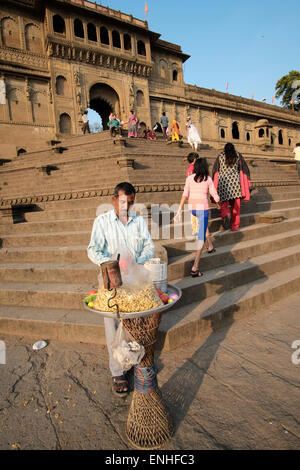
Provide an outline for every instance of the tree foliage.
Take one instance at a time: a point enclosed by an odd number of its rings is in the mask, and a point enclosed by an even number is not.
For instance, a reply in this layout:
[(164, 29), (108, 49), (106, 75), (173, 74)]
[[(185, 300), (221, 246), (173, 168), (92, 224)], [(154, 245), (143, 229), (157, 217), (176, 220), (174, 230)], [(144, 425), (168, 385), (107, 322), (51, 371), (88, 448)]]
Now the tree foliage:
[[(283, 107), (300, 111), (300, 72), (295, 70), (291, 70), (288, 74), (283, 76), (282, 78), (278, 80), (275, 87), (276, 93), (276, 98), (281, 98), (281, 103)], [(290, 103), (293, 98), (294, 106)]]

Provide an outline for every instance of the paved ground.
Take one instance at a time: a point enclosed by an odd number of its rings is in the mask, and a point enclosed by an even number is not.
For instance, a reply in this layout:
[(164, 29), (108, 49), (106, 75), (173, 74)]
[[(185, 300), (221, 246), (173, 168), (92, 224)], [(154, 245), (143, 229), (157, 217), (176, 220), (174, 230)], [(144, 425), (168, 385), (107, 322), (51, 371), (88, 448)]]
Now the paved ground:
[[(210, 449), (300, 449), (300, 365), (292, 363), (292, 354), (300, 360), (300, 344), (298, 352), (290, 346), (296, 340), (300, 340), (300, 294), (296, 294), (288, 299), (203, 338), (198, 342), (172, 352), (157, 354), (156, 360), (159, 384), (175, 421), (175, 435), (163, 449), (187, 450)], [(6, 345), (6, 365), (0, 365), (0, 449), (130, 449), (124, 432), (131, 396), (121, 400), (110, 393), (106, 349), (100, 346), (51, 342), (46, 349), (37, 352), (32, 350), (32, 344), (40, 338), (23, 338), (9, 336), (0, 338)]]

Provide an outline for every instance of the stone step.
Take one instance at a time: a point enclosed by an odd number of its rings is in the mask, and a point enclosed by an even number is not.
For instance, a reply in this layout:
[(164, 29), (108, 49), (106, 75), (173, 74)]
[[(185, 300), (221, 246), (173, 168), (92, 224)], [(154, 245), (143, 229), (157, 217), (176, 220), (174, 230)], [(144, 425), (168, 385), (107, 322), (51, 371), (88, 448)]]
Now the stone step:
[[(21, 175), (17, 176), (17, 180), (19, 178), (23, 180), (23, 184), (21, 184), (16, 189), (15, 181), (11, 181), (8, 185), (4, 186), (1, 192), (1, 197), (5, 199), (20, 197), (29, 197), (33, 195), (49, 195), (57, 193), (65, 193), (79, 191), (85, 191), (87, 187), (89, 178), (86, 179), (81, 177), (77, 174), (75, 179), (69, 179), (63, 175), (50, 177), (45, 176), (41, 179), (37, 179), (35, 175), (30, 178), (37, 180), (34, 186), (32, 182), (28, 184), (28, 180)], [(114, 188), (121, 180), (128, 179), (128, 175), (123, 176), (120, 170), (114, 171), (107, 171), (108, 177), (101, 177), (100, 173), (98, 177), (93, 178), (93, 187), (98, 186), (98, 188)], [(155, 179), (155, 185), (165, 185), (165, 176), (161, 173), (151, 173), (151, 177)], [(149, 181), (149, 176), (145, 175), (143, 178), (137, 179), (134, 183), (135, 186), (142, 185), (148, 185)], [(169, 174), (172, 181), (178, 181), (178, 174), (183, 172), (174, 171)], [(183, 176), (177, 183), (181, 185), (184, 185), (185, 180)]]
[(273, 191), (269, 190), (272, 188), (268, 188), (267, 191), (263, 192), (259, 192), (256, 190), (251, 193), (251, 200), (253, 196), (255, 200), (257, 202), (268, 202), (272, 200), (278, 200), (282, 198), (284, 193), (284, 198), (285, 200), (294, 199), (298, 199), (300, 196), (300, 187), (299, 190), (293, 188), (293, 186), (285, 186), (284, 188), (280, 187), (282, 189), (279, 191), (274, 189)]
[[(85, 218), (85, 211), (82, 218), (75, 218), (65, 219), (67, 218), (48, 220), (42, 220), (39, 222), (31, 222), (29, 221), (21, 223), (1, 225), (1, 230), (3, 235), (27, 233), (25, 234), (48, 232), (50, 233), (54, 231), (57, 232), (61, 232), (68, 231), (72, 232), (79, 231), (90, 231), (94, 220), (96, 216), (96, 212), (91, 210), (92, 214), (94, 212), (91, 217)], [(28, 215), (37, 214), (41, 214), (44, 212), (36, 212), (32, 213), (26, 213), (25, 218), (26, 216), (27, 219)], [(155, 219), (151, 223), (158, 223), (158, 219), (155, 215)], [(147, 217), (149, 228), (151, 222), (148, 216)], [(74, 215), (79, 216), (75, 210)], [(169, 223), (170, 218), (168, 218), (166, 223)]]
[[(181, 300), (177, 308), (171, 309), (163, 314), (159, 330), (158, 349), (172, 350), (190, 342), (198, 340), (202, 333), (211, 330), (215, 330), (253, 313), (299, 290), (300, 286), (300, 272), (298, 266), (293, 266), (274, 274), (263, 275), (264, 268), (268, 273), (267, 260), (257, 265), (258, 259), (253, 259), (251, 267), (249, 259), (247, 269), (262, 271), (262, 276), (252, 282), (248, 282), (237, 287), (233, 284), (231, 289), (208, 297), (203, 300), (187, 304)], [(97, 313), (73, 308), (75, 303), (77, 308), (78, 302), (73, 297), (80, 299), (83, 292), (76, 292), (64, 284), (50, 286), (47, 290), (35, 289), (35, 285), (29, 284), (26, 290), (21, 284), (11, 283), (0, 291), (1, 297), (7, 299), (8, 303), (0, 306), (0, 333), (5, 334), (11, 334), (23, 336), (33, 336), (65, 342), (77, 342), (105, 344), (103, 317)], [(47, 296), (57, 300), (61, 304), (67, 304), (66, 308), (51, 308), (42, 304)], [(240, 278), (231, 267), (232, 277), (231, 282)], [(22, 303), (18, 305), (12, 305), (12, 300), (18, 298)], [(218, 284), (218, 278), (214, 278), (209, 285)], [(68, 304), (72, 297), (72, 309)], [(26, 306), (27, 300), (31, 304), (37, 305)], [(28, 295), (31, 288), (32, 296)], [(85, 285), (80, 287), (85, 290)]]
[[(55, 171), (49, 175), (28, 175), (19, 174), (10, 179), (6, 178), (6, 185), (3, 186), (2, 191), (3, 196), (9, 192), (12, 196), (15, 194), (21, 194), (21, 196), (27, 196), (33, 194), (45, 194), (57, 191), (58, 192), (62, 192), (71, 189), (75, 191), (77, 189), (86, 188), (90, 177), (82, 177), (83, 172), (79, 169), (73, 177), (69, 177), (62, 172)], [(113, 169), (99, 170), (98, 175), (93, 176), (93, 185), (100, 185), (100, 187), (109, 187), (115, 184), (115, 180), (119, 181), (120, 177), (121, 177), (119, 168), (111, 168)], [(16, 179), (21, 179), (21, 181), (17, 188), (15, 183)], [(108, 176), (102, 176), (104, 172)], [(174, 172), (174, 176), (177, 176), (176, 172)], [(60, 173), (57, 175), (54, 173)]]
[(9, 305), (0, 305), (0, 332), (3, 334), (12, 334), (22, 336), (28, 336), (64, 342), (73, 342), (81, 341), (86, 343), (99, 344), (106, 344), (104, 326), (104, 321), (102, 316), (89, 311), (83, 311), (71, 309), (55, 309), (39, 307), (38, 308)]
[[(86, 175), (87, 181), (89, 175), (93, 173), (93, 179), (98, 178), (109, 172), (121, 173), (122, 169), (118, 166), (117, 161), (122, 154), (116, 154), (113, 158), (110, 154), (110, 159), (90, 155), (88, 160), (83, 164), (76, 161), (68, 162), (47, 161), (47, 165), (54, 167), (50, 174), (44, 174), (38, 171), (38, 168), (45, 166), (45, 162), (35, 163), (34, 167), (23, 168), (19, 166), (13, 171), (7, 169), (0, 172), (2, 182), (10, 185), (14, 183), (16, 178), (23, 178), (19, 180), (20, 185), (24, 184), (26, 179), (28, 183), (32, 182), (32, 176), (34, 176), (36, 181), (40, 181), (44, 180), (50, 182), (60, 181), (63, 177), (69, 182), (77, 181), (79, 176)], [(147, 157), (151, 159), (151, 175), (155, 174), (155, 179), (159, 176), (164, 176), (165, 183), (165, 172), (161, 172), (161, 167), (160, 162), (163, 157), (166, 165), (170, 162), (170, 168), (168, 171), (168, 181), (170, 181), (170, 176), (176, 172), (180, 174), (183, 179), (185, 179), (186, 164), (181, 157), (175, 159), (173, 155), (168, 160), (168, 156), (162, 155), (159, 159), (157, 156)], [(268, 170), (268, 180), (278, 181), (282, 182), (295, 179), (297, 174), (293, 172), (289, 172), (279, 173), (278, 170)], [(251, 181), (256, 182), (267, 180), (266, 179), (261, 169), (251, 175)], [(135, 159), (135, 164), (138, 170), (138, 165), (147, 165), (147, 158), (142, 158), (139, 154)], [(149, 173), (146, 167), (143, 176), (148, 175)], [(140, 175), (135, 172), (135, 178)], [(127, 155), (128, 159), (134, 156)], [(79, 158), (84, 159), (82, 155)]]
[[(69, 209), (51, 210), (32, 212), (26, 214), (26, 221), (30, 222), (34, 221), (70, 219), (79, 218), (89, 218), (96, 217), (96, 211), (97, 209), (101, 210), (101, 203), (98, 202), (94, 207), (87, 207), (82, 210), (82, 208), (78, 209)], [(277, 201), (267, 202), (257, 202), (256, 205), (258, 212), (296, 207), (300, 207), (300, 198), (298, 199), (294, 199)], [(241, 209), (241, 213), (245, 213), (250, 212), (254, 209), (253, 205), (249, 204), (243, 204)], [(212, 217), (217, 217), (219, 212), (216, 208), (212, 208)]]
[[(296, 207), (291, 209), (279, 209), (272, 211), (262, 212), (244, 213), (246, 214), (241, 213), (240, 222), (240, 228), (256, 224), (261, 223), (261, 217), (265, 215), (274, 216), (278, 216), (286, 218), (294, 218), (300, 216), (300, 207)], [(181, 226), (174, 227), (174, 225), (166, 225), (159, 228), (159, 239), (168, 240), (173, 239), (171, 238), (182, 240), (186, 238), (191, 236), (191, 224), (189, 221), (189, 213)], [(213, 233), (222, 230), (222, 218), (216, 218), (209, 221), (209, 229), (211, 233)]]
[[(63, 192), (67, 190), (86, 189), (87, 185), (86, 180), (81, 178), (82, 171), (75, 170), (73, 177), (67, 177), (63, 172), (57, 171), (52, 172), (50, 176), (30, 175), (26, 176), (25, 172), (11, 175), (10, 179), (6, 178), (6, 186), (2, 186), (2, 197), (12, 197), (17, 196), (26, 197), (32, 194), (45, 194), (45, 191), (50, 192)], [(121, 174), (119, 168), (110, 168), (109, 171), (100, 170), (96, 171), (96, 175), (93, 180), (99, 181), (100, 186), (114, 186), (117, 181), (119, 181)], [(165, 183), (165, 178), (164, 174), (159, 167), (155, 170), (151, 170), (151, 177), (157, 182)], [(147, 184), (149, 181), (149, 173), (144, 171), (141, 181), (139, 182), (137, 173), (134, 173), (134, 184)], [(172, 174), (174, 178), (178, 179), (177, 175), (181, 175), (181, 183), (184, 183), (184, 168), (181, 170), (175, 168)], [(18, 176), (19, 184), (17, 190), (14, 182)], [(109, 177), (103, 179), (103, 174), (109, 174)], [(90, 170), (95, 174), (95, 169), (93, 168)], [(172, 161), (172, 168), (175, 166)], [(268, 173), (268, 178), (272, 177)], [(282, 179), (282, 174), (278, 177)]]
[[(215, 260), (213, 256), (204, 254), (201, 260), (201, 268), (205, 272), (203, 277), (194, 279), (189, 276), (189, 270), (184, 274), (188, 277), (182, 281), (181, 287), (185, 290), (186, 302), (191, 302), (190, 298), (194, 300), (201, 299), (204, 291), (208, 295), (212, 295), (206, 283), (212, 282), (217, 278), (216, 290), (220, 288), (220, 282), (221, 276), (225, 287), (235, 283), (243, 282), (246, 278), (248, 283), (251, 278), (259, 277), (261, 272), (257, 268), (258, 264), (262, 262), (266, 264), (268, 271), (264, 270), (263, 272), (269, 274), (275, 272), (279, 269), (299, 263), (300, 259), (300, 245), (295, 245), (294, 240), (290, 247), (282, 249), (274, 258), (274, 251), (269, 252), (263, 249), (257, 251), (264, 254), (255, 257), (255, 263), (251, 258), (251, 262), (247, 257), (240, 257), (238, 251), (232, 251), (232, 258), (231, 263), (225, 265)], [(91, 287), (97, 287), (100, 269), (88, 260), (84, 263), (61, 262), (43, 263), (34, 262), (26, 263), (14, 263), (4, 262), (0, 263), (0, 282), (5, 283), (9, 282), (28, 283), (55, 283), (80, 284), (83, 278)], [(177, 264), (177, 271), (174, 271), (172, 264), (168, 266), (168, 279), (170, 283), (179, 282), (176, 276), (180, 270)], [(230, 281), (230, 276), (234, 276), (234, 281)], [(218, 253), (220, 260), (220, 256), (224, 256), (224, 253)], [(237, 273), (241, 271), (240, 275)]]
[(35, 247), (5, 248), (0, 251), (0, 262), (71, 262), (87, 262), (87, 246), (86, 246), (46, 247)]
[[(182, 149), (175, 149), (170, 146), (162, 144), (146, 145), (142, 142), (135, 146), (131, 146), (127, 142), (127, 146), (122, 148), (118, 145), (114, 145), (111, 141), (101, 142), (101, 150), (99, 150), (99, 143), (90, 144), (83, 146), (78, 146), (70, 147), (60, 155), (48, 150), (41, 152), (37, 152), (34, 154), (26, 154), (26, 158), (19, 159), (5, 165), (0, 169), (0, 173), (6, 173), (15, 169), (35, 167), (46, 162), (49, 164), (65, 165), (66, 161), (71, 164), (76, 162), (81, 166), (83, 159), (85, 164), (89, 164), (91, 157), (95, 157), (95, 163), (113, 155), (118, 155), (122, 149), (123, 156), (133, 156), (136, 158), (143, 157), (163, 157), (164, 159), (173, 158), (175, 163), (177, 157), (182, 161), (188, 153), (186, 148)], [(251, 177), (252, 181), (256, 175), (264, 177), (260, 168), (268, 166), (268, 175), (275, 174), (282, 180), (288, 175), (295, 177), (297, 174), (295, 168), (283, 167), (267, 161), (258, 160), (254, 168), (250, 163)], [(207, 157), (211, 164), (219, 153), (215, 151), (201, 151), (200, 155)]]
[(2, 282), (0, 286), (0, 305), (11, 305), (46, 308), (78, 309), (85, 311), (82, 301), (88, 294), (91, 287), (89, 284), (77, 284), (55, 283), (40, 283), (8, 282), (4, 283)]
[[(135, 148), (129, 147), (121, 147), (110, 142), (103, 142), (100, 149), (98, 144), (91, 144), (83, 147), (77, 146), (68, 148), (62, 153), (55, 153), (51, 150), (47, 150), (33, 154), (26, 154), (26, 158), (18, 159), (6, 164), (0, 169), (0, 173), (4, 174), (18, 170), (27, 169), (33, 169), (47, 162), (47, 164), (56, 165), (63, 167), (68, 164), (74, 164), (82, 166), (90, 165), (92, 161), (94, 165), (98, 165), (110, 159), (119, 155), (132, 156), (136, 158), (143, 157), (162, 157), (166, 159), (172, 158), (175, 164), (177, 160), (181, 162), (186, 158), (187, 153), (185, 149), (180, 149), (173, 150), (167, 147), (162, 146), (158, 147), (147, 147), (139, 146)], [(212, 153), (209, 158), (212, 162), (216, 157)]]
[(83, 245), (88, 246), (90, 239), (91, 235), (91, 231), (79, 231), (75, 232), (68, 232), (40, 233), (36, 233), (12, 235), (7, 235), (2, 237), (2, 248), (33, 247), (54, 247), (79, 245)]
[[(95, 208), (104, 203), (111, 203), (111, 196), (102, 196), (71, 199), (72, 193), (69, 194), (70, 199), (49, 201), (42, 201), (37, 204), (40, 209), (46, 211), (59, 210), (85, 210), (85, 208)], [(171, 204), (178, 203), (182, 194), (180, 190), (176, 191), (167, 193), (167, 202), (166, 199), (166, 193), (155, 192), (151, 193), (151, 204)], [(268, 203), (270, 201), (277, 202), (281, 202), (282, 194), (277, 191), (272, 194), (270, 190), (269, 200), (265, 202), (266, 196), (255, 194), (250, 203), (242, 203), (242, 211), (244, 212), (255, 203), (262, 202)], [(285, 187), (285, 198), (284, 200), (293, 199), (293, 205), (296, 199), (300, 198), (300, 190), (299, 193), (292, 191), (288, 191), (288, 187)], [(144, 203), (149, 205), (149, 195), (146, 193), (137, 193), (136, 199), (136, 203)], [(90, 193), (95, 192), (96, 190), (86, 192)], [(283, 201), (282, 204), (286, 204)]]
[[(237, 261), (244, 261), (249, 257), (255, 256), (260, 254), (278, 250), (284, 248), (288, 242), (292, 245), (297, 244), (300, 237), (300, 230), (288, 231), (288, 235), (284, 232), (276, 235), (248, 241), (244, 241), (231, 245), (227, 245), (218, 248), (218, 252), (211, 254), (203, 254), (201, 261), (201, 269), (206, 270), (210, 269), (214, 266), (222, 266), (226, 264), (231, 264)], [(43, 263), (60, 262), (88, 262), (87, 251), (88, 242), (84, 245), (64, 246), (52, 246), (29, 247), (3, 248), (0, 252), (0, 263), (4, 262), (11, 263), (19, 262), (26, 263), (32, 263), (39, 262)], [(194, 255), (194, 251), (193, 253), (184, 254), (178, 257), (169, 259), (168, 273), (169, 279), (175, 279), (181, 276), (188, 275)], [(195, 251), (194, 244), (190, 243), (190, 249)]]
[(51, 221), (39, 222), (28, 222), (13, 224), (1, 225), (1, 233), (9, 235), (9, 234), (22, 235), (20, 234), (54, 233), (63, 232), (90, 231), (92, 230), (93, 220), (95, 219), (82, 219), (78, 220), (74, 219), (72, 220)]
[[(31, 224), (31, 227), (37, 227), (36, 223), (27, 222), (20, 224), (16, 224), (11, 227), (15, 230), (10, 234), (3, 234), (0, 240), (1, 248), (7, 248), (49, 246), (56, 247), (78, 245), (83, 245), (88, 246), (90, 240), (93, 221), (95, 219), (85, 219), (82, 225), (80, 219), (73, 224), (74, 231), (64, 231), (62, 227), (56, 222), (55, 225), (59, 231), (40, 232), (32, 233), (30, 230), (27, 232), (17, 230), (23, 226), (27, 226)], [(248, 240), (265, 235), (279, 233), (299, 227), (300, 218), (297, 218), (287, 219), (280, 223), (274, 224), (256, 224), (244, 227), (237, 232), (226, 231), (214, 233), (215, 242), (215, 246), (220, 246), (242, 240)], [(168, 251), (170, 257), (180, 255), (185, 250), (186, 242), (190, 243), (192, 239), (184, 238), (180, 240), (163, 240), (167, 247)], [(185, 232), (191, 231), (190, 217), (188, 212), (185, 225), (186, 229)], [(80, 227), (84, 229), (89, 228), (89, 230), (80, 230)], [(151, 230), (151, 224), (147, 225)]]
[[(296, 217), (294, 218), (286, 219), (279, 223), (273, 224), (268, 224), (258, 223), (253, 225), (242, 227), (238, 232), (233, 232), (230, 230), (221, 232), (211, 233), (213, 244), (215, 248), (221, 247), (226, 245), (235, 244), (241, 241), (247, 241), (279, 234), (298, 229), (300, 226), (300, 217)], [(169, 260), (172, 258), (180, 256), (192, 250), (187, 250), (187, 243), (190, 243), (191, 239), (186, 238), (181, 240), (172, 240), (164, 242), (164, 245), (167, 250)]]
[(219, 328), (230, 325), (241, 318), (249, 316), (266, 307), (300, 290), (300, 275), (299, 264), (288, 269), (282, 270), (267, 277), (266, 276), (224, 292), (207, 298), (201, 302), (197, 301), (192, 304), (183, 305), (181, 301), (177, 309), (171, 309), (163, 314), (160, 326), (158, 346), (159, 349), (172, 350), (199, 339), (204, 332), (215, 331)]
[(87, 259), (86, 263), (57, 262), (51, 263), (35, 263), (31, 262), (26, 264), (22, 263), (0, 263), (0, 282), (39, 283), (55, 283), (80, 284), (83, 279), (90, 284), (91, 288), (97, 286), (97, 281), (100, 270), (99, 268)]
[[(280, 250), (284, 250), (288, 246), (292, 247), (300, 243), (300, 228), (295, 230), (246, 241), (241, 241), (237, 243), (218, 247), (215, 253), (210, 254), (206, 252), (201, 256), (199, 268), (201, 272), (205, 272), (212, 269), (230, 265), (237, 262), (241, 263), (246, 261), (249, 258), (269, 253), (273, 253)], [(195, 250), (194, 252), (185, 254), (169, 259), (168, 270), (168, 279), (172, 281), (189, 275), (195, 256)], [(190, 246), (192, 249), (193, 244)]]
[[(94, 219), (94, 218), (87, 219), (74, 219), (53, 221), (31, 222), (1, 225), (1, 230), (3, 235), (33, 234), (42, 233), (64, 232), (91, 231)], [(174, 226), (174, 223), (169, 224), (168, 220), (162, 222), (162, 226), (156, 231), (156, 221), (152, 222), (153, 226), (151, 226), (151, 220), (148, 218), (148, 226), (154, 239), (158, 239), (169, 240), (173, 238), (181, 240), (191, 235), (191, 231), (190, 214), (187, 212), (182, 226)], [(300, 206), (296, 208), (257, 213), (251, 213), (241, 214), (241, 228), (250, 225), (261, 222), (260, 217), (265, 214), (271, 214), (283, 216), (286, 218), (294, 218), (300, 216)], [(209, 221), (209, 227), (211, 232), (216, 232), (220, 229), (222, 222), (219, 217)]]

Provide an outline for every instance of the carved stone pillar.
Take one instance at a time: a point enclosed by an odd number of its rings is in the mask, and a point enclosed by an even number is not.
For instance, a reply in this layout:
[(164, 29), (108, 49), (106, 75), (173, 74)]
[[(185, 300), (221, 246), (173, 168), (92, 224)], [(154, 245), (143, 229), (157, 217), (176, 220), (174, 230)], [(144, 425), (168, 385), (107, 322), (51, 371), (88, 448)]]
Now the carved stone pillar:
[(130, 85), (129, 94), (129, 104), (130, 110), (135, 108), (135, 88), (133, 79), (133, 77)]

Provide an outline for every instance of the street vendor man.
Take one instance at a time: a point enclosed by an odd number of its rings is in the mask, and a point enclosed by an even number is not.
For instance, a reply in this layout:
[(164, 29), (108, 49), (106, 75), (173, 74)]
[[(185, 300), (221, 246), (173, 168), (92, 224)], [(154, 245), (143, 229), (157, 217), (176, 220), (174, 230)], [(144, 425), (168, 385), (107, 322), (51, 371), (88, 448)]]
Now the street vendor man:
[[(126, 269), (126, 265), (132, 260), (138, 264), (143, 264), (149, 259), (154, 257), (154, 245), (148, 230), (147, 224), (143, 217), (130, 212), (135, 200), (136, 190), (129, 182), (122, 182), (115, 187), (112, 199), (114, 209), (98, 216), (94, 221), (90, 242), (87, 251), (89, 259), (98, 266), (105, 262), (110, 261), (115, 253), (119, 253), (120, 247), (125, 247), (128, 257), (121, 255), (120, 264), (120, 268)], [(123, 396), (127, 395), (129, 387), (124, 371), (120, 370), (120, 367), (113, 357), (112, 352), (112, 344), (115, 338), (120, 319), (104, 317), (104, 321), (106, 339), (109, 357), (109, 366), (112, 376), (112, 389), (113, 393), (119, 396)]]

